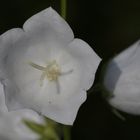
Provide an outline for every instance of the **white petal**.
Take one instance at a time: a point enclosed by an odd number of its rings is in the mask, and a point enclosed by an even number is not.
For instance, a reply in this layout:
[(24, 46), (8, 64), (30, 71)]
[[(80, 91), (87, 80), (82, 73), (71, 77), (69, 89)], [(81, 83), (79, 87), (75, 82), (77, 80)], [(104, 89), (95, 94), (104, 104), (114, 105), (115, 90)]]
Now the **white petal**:
[(5, 65), (5, 59), (9, 56), (7, 56), (10, 50), (11, 51), (13, 48), (14, 50), (14, 44), (19, 40), (20, 40), (21, 37), (23, 37), (23, 33), (24, 33), (22, 29), (18, 28), (13, 28), (15, 29), (12, 29), (6, 32), (0, 36), (0, 69), (1, 67), (0, 72), (0, 78), (3, 78), (3, 75), (6, 76), (4, 71), (6, 70), (3, 69), (3, 65)]
[(44, 40), (48, 41), (52, 40), (52, 41), (56, 40), (60, 41), (59, 40), (64, 42), (67, 43), (73, 40), (74, 37), (73, 32), (69, 26), (64, 19), (63, 19), (59, 16), (57, 12), (50, 7), (44, 10), (33, 16), (26, 21), (23, 26), (23, 30), (24, 28), (25, 32), (27, 32), (33, 36), (31, 37), (35, 36), (35, 39), (39, 40), (43, 38)]
[(4, 99), (3, 87), (0, 83), (0, 139), (3, 140), (33, 140), (38, 138), (39, 137), (23, 124), (23, 119), (25, 119), (37, 122), (38, 123), (43, 123), (43, 118), (39, 116), (34, 112), (30, 110), (26, 110), (16, 111), (8, 112), (8, 111), (5, 104)]
[(140, 45), (140, 41), (138, 41), (136, 42), (125, 50), (118, 55), (113, 59), (113, 62), (117, 63), (118, 66), (122, 68), (120, 69), (124, 68), (123, 69), (127, 67), (127, 64), (130, 68), (130, 62), (132, 64), (131, 60), (132, 61), (136, 61), (134, 62), (135, 64), (137, 60), (138, 62), (139, 60), (135, 57), (139, 57), (139, 53), (140, 53), (138, 50)]
[(140, 114), (140, 74), (139, 76), (140, 70), (140, 45), (139, 41), (137, 42), (129, 48), (124, 51), (109, 62), (106, 72), (104, 80), (104, 84), (107, 90), (113, 94), (114, 96), (109, 101), (111, 105), (123, 111), (134, 114)]
[[(12, 98), (13, 96), (13, 94), (15, 94), (17, 90), (14, 84), (14, 87), (13, 84), (9, 79), (8, 80), (9, 76), (6, 70), (6, 61), (8, 57), (9, 52), (10, 53), (14, 50), (15, 46), (15, 44), (19, 42), (19, 40), (23, 39), (24, 37), (24, 33), (22, 29), (18, 28), (13, 28), (15, 29), (12, 29), (6, 32), (0, 36), (0, 79), (4, 86), (5, 93), (6, 99), (6, 104), (8, 100), (9, 104), (7, 104), (9, 108), (15, 108), (13, 109), (17, 108), (15, 109), (21, 108), (21, 106), (18, 101), (14, 98)], [(9, 93), (9, 90), (11, 94), (7, 96), (7, 93)], [(10, 105), (13, 104), (13, 106)], [(13, 63), (15, 63), (14, 61)], [(7, 85), (7, 89), (6, 87)]]
[(82, 71), (82, 78), (81, 82), (83, 82), (82, 88), (85, 90), (88, 90), (92, 85), (94, 81), (96, 71), (101, 60), (101, 59), (92, 49), (87, 43), (80, 39), (73, 39), (75, 40), (71, 42), (68, 49), (69, 49), (70, 53), (71, 53), (75, 60), (76, 61), (79, 63), (81, 71)]
[(52, 119), (60, 123), (67, 125), (71, 125), (73, 124), (79, 109), (79, 108), (81, 105), (86, 99), (86, 93), (85, 91), (81, 91), (79, 92), (75, 92), (75, 95), (74, 96), (70, 98), (70, 97), (64, 101), (62, 101), (61, 105), (60, 103), (57, 105), (53, 106), (53, 102), (52, 105), (48, 106), (47, 108), (43, 108), (42, 113)]

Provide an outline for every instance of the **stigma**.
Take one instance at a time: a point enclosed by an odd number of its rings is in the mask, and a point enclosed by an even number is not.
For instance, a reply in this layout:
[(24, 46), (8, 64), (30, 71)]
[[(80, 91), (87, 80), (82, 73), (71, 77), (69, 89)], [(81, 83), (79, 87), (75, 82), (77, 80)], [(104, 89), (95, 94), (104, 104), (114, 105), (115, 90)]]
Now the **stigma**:
[(42, 72), (40, 79), (40, 86), (43, 86), (43, 83), (46, 78), (48, 81), (57, 81), (59, 76), (61, 75), (61, 71), (60, 67), (56, 61), (57, 60), (52, 60), (54, 61), (50, 61), (45, 67), (43, 66), (41, 66), (35, 63), (31, 62), (29, 62), (29, 65), (36, 69), (41, 70), (39, 71), (43, 71)]

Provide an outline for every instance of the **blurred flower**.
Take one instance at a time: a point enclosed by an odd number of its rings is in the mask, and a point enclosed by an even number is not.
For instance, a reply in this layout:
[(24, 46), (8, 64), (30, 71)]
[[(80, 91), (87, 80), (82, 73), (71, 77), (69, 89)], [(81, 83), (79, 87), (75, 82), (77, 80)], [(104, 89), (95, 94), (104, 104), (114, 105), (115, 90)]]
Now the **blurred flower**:
[(140, 41), (139, 41), (134, 44), (111, 60), (108, 64), (106, 70), (104, 80), (104, 85), (107, 90), (112, 94), (112, 97), (109, 98), (109, 103), (116, 108), (128, 113), (136, 114), (140, 114)]
[(23, 26), (23, 30), (18, 28), (9, 30), (0, 37), (0, 77), (5, 90), (6, 104), (9, 110), (23, 108), (29, 108), (34, 110), (39, 113), (44, 115), (58, 122), (66, 124), (72, 124), (76, 116), (78, 110), (80, 106), (86, 99), (86, 91), (90, 88), (93, 83), (94, 78), (96, 70), (100, 61), (100, 59), (87, 43), (79, 39), (75, 39), (72, 31), (68, 24), (51, 8), (47, 8), (47, 9), (35, 15), (26, 21)]
[(34, 112), (30, 110), (24, 110), (8, 112), (8, 111), (5, 104), (4, 99), (4, 95), (2, 86), (0, 83), (0, 140), (34, 140), (38, 138), (39, 138), (39, 136), (31, 131), (28, 127), (27, 128), (23, 122), (23, 119), (25, 119), (33, 121), (38, 123), (42, 123), (43, 122), (43, 118), (42, 118), (37, 114)]

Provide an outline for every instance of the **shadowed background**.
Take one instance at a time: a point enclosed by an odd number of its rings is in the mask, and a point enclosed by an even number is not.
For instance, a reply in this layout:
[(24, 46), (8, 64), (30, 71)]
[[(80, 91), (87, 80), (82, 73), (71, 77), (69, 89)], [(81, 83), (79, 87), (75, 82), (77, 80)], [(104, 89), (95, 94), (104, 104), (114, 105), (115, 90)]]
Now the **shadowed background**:
[[(76, 0), (68, 0), (68, 14), (67, 20), (70, 25), (75, 33), (75, 37), (79, 37), (89, 43), (92, 47), (98, 54), (101, 57), (105, 60), (110, 58), (136, 41), (140, 38), (140, 0)], [(77, 118), (74, 125), (72, 129), (72, 140), (112, 140), (125, 139), (129, 140), (136, 139), (140, 139), (140, 116), (134, 116), (123, 113), (126, 118), (126, 121), (123, 121), (116, 117), (111, 111), (110, 107), (101, 96), (101, 93), (93, 93), (90, 91), (91, 93), (88, 97), (87, 101), (83, 104), (79, 111)], [(60, 1), (58, 0), (2, 0), (0, 6), (0, 34), (12, 28), (18, 27), (22, 27), (23, 23), (30, 17), (40, 11), (50, 6), (51, 5), (55, 10), (60, 11)]]

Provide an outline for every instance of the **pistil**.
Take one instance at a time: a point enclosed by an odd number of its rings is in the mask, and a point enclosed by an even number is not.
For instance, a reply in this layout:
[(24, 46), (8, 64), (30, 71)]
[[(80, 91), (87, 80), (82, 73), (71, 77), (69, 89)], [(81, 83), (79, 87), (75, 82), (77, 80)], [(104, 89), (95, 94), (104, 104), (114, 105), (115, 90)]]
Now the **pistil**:
[(50, 62), (44, 67), (45, 66), (41, 66), (35, 63), (31, 62), (29, 62), (29, 65), (38, 70), (42, 71), (42, 73), (40, 79), (40, 86), (43, 86), (43, 81), (44, 83), (45, 78), (49, 80), (47, 81), (53, 82), (53, 80), (56, 84), (57, 92), (60, 93), (60, 88), (59, 79), (58, 81), (59, 76), (64, 76), (69, 74), (73, 72), (73, 69), (70, 70), (66, 72), (61, 72), (61, 68), (60, 67), (56, 61), (57, 60), (54, 60)]
[(29, 63), (29, 65), (30, 65), (34, 68), (42, 71), (42, 73), (40, 79), (40, 86), (43, 86), (43, 82), (45, 79), (46, 78), (50, 81), (57, 81), (59, 76), (60, 76), (61, 72), (60, 67), (57, 63), (55, 59), (54, 61), (49, 62), (47, 66), (46, 64), (46, 67), (41, 66), (32, 62)]

